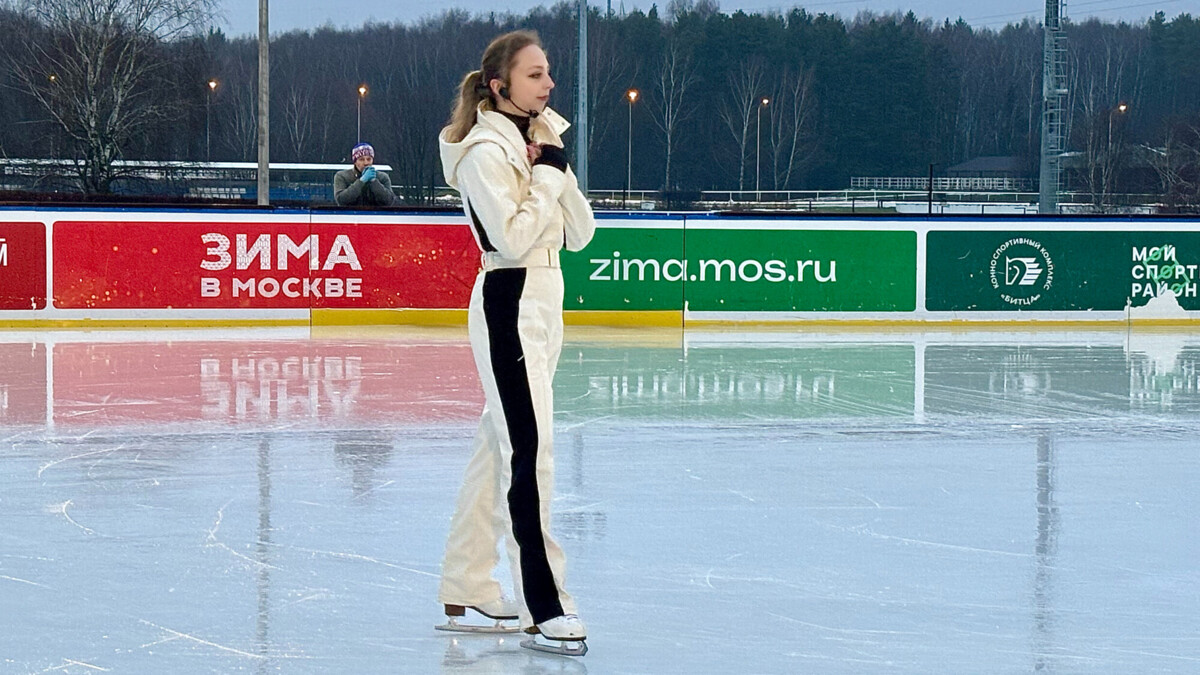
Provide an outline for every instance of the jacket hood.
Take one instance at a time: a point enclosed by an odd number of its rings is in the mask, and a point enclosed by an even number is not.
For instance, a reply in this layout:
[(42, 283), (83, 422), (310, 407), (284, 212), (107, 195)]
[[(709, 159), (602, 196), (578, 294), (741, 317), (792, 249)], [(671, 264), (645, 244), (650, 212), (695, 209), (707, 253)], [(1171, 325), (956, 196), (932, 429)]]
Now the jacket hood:
[[(524, 140), (514, 124), (500, 113), (481, 108), (477, 110), (476, 124), (460, 142), (452, 142), (447, 139), (448, 127), (444, 128), (439, 135), (439, 149), (446, 185), (458, 190), (457, 170), (459, 163), (471, 148), (480, 143), (489, 142), (500, 144), (510, 156), (518, 157), (527, 163)], [(551, 108), (547, 107), (531, 122), (530, 133), (536, 142), (562, 145), (561, 135), (571, 124)]]

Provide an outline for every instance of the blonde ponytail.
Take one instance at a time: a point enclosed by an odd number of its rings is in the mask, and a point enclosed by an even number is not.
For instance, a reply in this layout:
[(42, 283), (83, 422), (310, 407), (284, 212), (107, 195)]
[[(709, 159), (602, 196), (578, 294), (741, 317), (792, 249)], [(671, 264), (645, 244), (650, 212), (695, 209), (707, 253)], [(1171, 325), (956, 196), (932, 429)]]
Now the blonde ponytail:
[(535, 31), (521, 30), (504, 34), (494, 39), (484, 52), (481, 69), (470, 72), (462, 80), (445, 133), (447, 140), (451, 142), (461, 142), (475, 124), (477, 110), (482, 102), (485, 109), (494, 110), (495, 104), (490, 87), (490, 81), (497, 78), (506, 83), (517, 52), (530, 45), (542, 46)]
[(476, 112), (480, 102), (489, 97), (485, 94), (481, 71), (476, 70), (467, 74), (460, 85), (459, 90), (446, 133), (447, 141), (456, 142), (461, 142), (476, 122)]

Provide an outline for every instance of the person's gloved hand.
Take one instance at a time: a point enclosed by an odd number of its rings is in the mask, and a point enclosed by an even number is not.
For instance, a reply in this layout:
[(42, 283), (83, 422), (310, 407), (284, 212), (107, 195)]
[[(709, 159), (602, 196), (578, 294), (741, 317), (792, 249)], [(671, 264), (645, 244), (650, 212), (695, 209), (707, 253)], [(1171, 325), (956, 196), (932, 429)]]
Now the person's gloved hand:
[(537, 158), (533, 160), (533, 165), (547, 164), (561, 171), (565, 172), (569, 164), (566, 154), (563, 148), (552, 144), (539, 144), (540, 152)]
[(376, 170), (374, 166), (369, 166), (361, 173), (360, 180), (365, 183), (375, 179), (376, 177)]

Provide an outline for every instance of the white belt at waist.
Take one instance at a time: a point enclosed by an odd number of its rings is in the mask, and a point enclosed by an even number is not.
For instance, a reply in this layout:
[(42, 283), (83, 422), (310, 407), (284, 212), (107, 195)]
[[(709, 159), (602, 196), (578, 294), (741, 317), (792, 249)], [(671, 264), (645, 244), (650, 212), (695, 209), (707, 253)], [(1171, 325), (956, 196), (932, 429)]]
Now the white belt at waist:
[(534, 248), (519, 258), (514, 259), (502, 257), (497, 252), (483, 252), (482, 257), (483, 270), (488, 270), (510, 268), (541, 267), (560, 268), (559, 250), (548, 248)]

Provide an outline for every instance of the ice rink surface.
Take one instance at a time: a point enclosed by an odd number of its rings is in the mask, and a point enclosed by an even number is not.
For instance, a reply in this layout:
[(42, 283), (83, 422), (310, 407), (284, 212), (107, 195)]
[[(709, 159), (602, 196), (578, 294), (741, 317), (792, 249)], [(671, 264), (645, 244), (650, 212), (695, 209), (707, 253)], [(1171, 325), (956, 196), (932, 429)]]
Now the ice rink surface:
[(528, 652), (512, 638), (453, 636), (432, 629), (443, 618), (435, 597), (442, 547), (482, 399), (464, 329), (0, 333), (0, 673), (923, 673), (1200, 673), (1200, 337), (1184, 332), (693, 332), (570, 328), (557, 377), (555, 532), (568, 553), (569, 587), (590, 630), (589, 654), (579, 659)]

